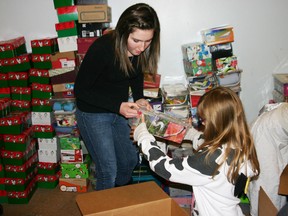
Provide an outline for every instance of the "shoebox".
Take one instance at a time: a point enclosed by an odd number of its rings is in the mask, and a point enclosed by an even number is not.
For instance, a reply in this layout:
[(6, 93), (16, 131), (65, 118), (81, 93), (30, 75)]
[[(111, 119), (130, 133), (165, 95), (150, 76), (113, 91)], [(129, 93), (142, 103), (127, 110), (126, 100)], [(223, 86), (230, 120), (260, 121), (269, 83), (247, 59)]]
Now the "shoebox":
[(43, 188), (52, 189), (54, 188), (59, 184), (60, 172), (55, 173), (57, 174), (51, 175), (46, 175), (40, 174), (38, 173), (36, 177), (37, 184), (38, 188)]
[(80, 179), (74, 178), (68, 178), (70, 179), (62, 178), (60, 176), (59, 181), (59, 187), (62, 192), (78, 192), (80, 193), (87, 192), (89, 183), (89, 180), (86, 178), (78, 178)]
[(288, 96), (288, 75), (287, 73), (285, 74), (273, 74), (274, 84), (274, 89), (276, 90), (285, 97), (286, 96)]
[(232, 43), (224, 43), (222, 44), (218, 44), (209, 46), (209, 51), (210, 49), (211, 55), (213, 60), (220, 58), (227, 57), (229, 57), (233, 55), (233, 52)]
[(110, 23), (78, 23), (77, 27), (78, 31), (78, 36), (81, 38), (89, 38), (98, 37), (102, 36), (106, 29), (110, 28)]
[(39, 162), (52, 163), (58, 163), (60, 160), (60, 150), (56, 149), (57, 150), (53, 149), (39, 149), (38, 152)]
[(81, 145), (80, 138), (72, 135), (68, 135), (70, 136), (65, 136), (59, 137), (60, 148), (64, 150), (70, 150), (81, 149)]
[(159, 88), (160, 86), (161, 75), (159, 74), (155, 74), (155, 76), (152, 76), (154, 75), (148, 73), (144, 73), (144, 88)]
[(0, 87), (0, 99), (7, 99), (11, 97), (11, 92), (10, 87), (8, 87), (4, 88)]
[[(156, 137), (167, 140), (177, 143), (181, 143), (183, 140), (188, 128), (190, 127), (189, 124), (184, 121), (168, 115), (162, 112), (150, 111), (144, 109), (140, 109), (140, 110), (144, 115), (146, 125), (149, 132)], [(140, 120), (139, 118), (139, 122), (141, 122)]]
[(1, 88), (5, 88), (9, 87), (8, 78), (8, 74), (0, 73), (0, 84)]
[(238, 61), (236, 56), (230, 56), (232, 57), (227, 57), (216, 59), (215, 62), (216, 66), (217, 74), (223, 74), (227, 73), (231, 71), (234, 71), (238, 69)]
[[(0, 178), (6, 177), (5, 176), (5, 171), (3, 163), (1, 161), (0, 166)], [(1, 160), (2, 160), (2, 159), (1, 158)]]
[(59, 23), (63, 22), (72, 21), (77, 21), (78, 19), (78, 15), (77, 6), (75, 5), (71, 5), (73, 6), (69, 6), (61, 7), (56, 9), (57, 13), (57, 15)]
[(33, 133), (35, 138), (53, 138), (56, 134), (56, 133), (52, 125), (35, 125), (31, 126), (33, 127)]
[(96, 22), (101, 23), (110, 23), (112, 19), (111, 16), (111, 8), (106, 4), (93, 4), (91, 5), (77, 5), (78, 13), (78, 19), (79, 23), (92, 23)]
[(51, 79), (51, 83), (52, 85), (59, 84), (67, 83), (71, 83), (75, 82), (77, 74), (77, 71), (74, 67), (73, 69), (71, 68), (73, 70), (68, 71), (64, 71), (64, 72), (58, 75), (52, 76)]
[(48, 70), (46, 69), (31, 68), (29, 71), (29, 81), (30, 85), (32, 83), (49, 84), (50, 84), (50, 79)]
[(31, 55), (29, 54), (22, 54), (22, 55), (15, 57), (10, 58), (0, 59), (0, 72), (4, 73), (13, 72), (21, 72), (29, 70), (31, 68), (31, 64), (30, 59), (31, 61)]
[(83, 162), (81, 163), (65, 163), (61, 162), (60, 167), (61, 165), (61, 177), (64, 178), (88, 178), (90, 173), (89, 172), (90, 165), (91, 163), (91, 159), (89, 155), (85, 155), (85, 158)]
[(98, 4), (107, 4), (108, 2), (108, 0), (74, 0), (77, 6), (78, 5), (83, 5)]
[[(151, 215), (166, 216), (188, 216), (189, 214), (183, 209), (171, 198), (170, 198), (154, 181), (147, 182), (120, 187), (99, 191), (84, 193), (86, 194), (80, 194), (76, 196), (76, 201), (79, 208), (83, 216), (98, 216), (96, 215), (106, 216), (116, 214), (119, 216), (130, 216), (134, 215), (143, 216)], [(101, 205), (95, 205), (95, 203), (101, 203)]]
[(144, 97), (153, 98), (157, 98), (159, 95), (159, 88), (144, 88), (143, 92), (144, 96)]
[(29, 174), (30, 173), (36, 169), (36, 167), (38, 160), (38, 156), (36, 152), (34, 155), (30, 157), (28, 161), (26, 161), (26, 163), (22, 165), (5, 165), (5, 171), (6, 177), (11, 178), (26, 178)]
[(32, 110), (32, 111), (37, 112), (51, 112), (52, 110), (52, 106), (50, 100), (51, 99), (44, 99), (32, 98), (31, 102)]
[(55, 37), (51, 38), (47, 38), (31, 40), (31, 44), (32, 54), (52, 54), (58, 51), (58, 49), (57, 38)]
[(3, 140), (5, 148), (5, 150), (10, 151), (25, 152), (30, 144), (33, 137), (33, 132), (32, 127), (29, 127), (20, 134), (19, 135), (5, 134), (3, 136)]
[(7, 195), (7, 191), (5, 190), (0, 190), (0, 203), (8, 203)]
[(64, 163), (83, 163), (83, 154), (82, 149), (69, 150), (65, 150), (61, 149), (60, 151), (61, 155), (61, 162)]
[(59, 138), (56, 136), (52, 138), (38, 138), (38, 145), (39, 149), (45, 149), (56, 150), (60, 149)]
[(51, 55), (52, 54), (32, 54), (32, 59), (33, 67), (39, 69), (50, 69), (52, 68)]
[(11, 87), (11, 99), (14, 100), (22, 100), (31, 101), (31, 87)]
[(27, 87), (28, 85), (28, 73), (26, 72), (8, 72), (8, 78), (9, 86), (12, 87), (10, 86), (21, 87)]
[(51, 58), (52, 65), (52, 69), (71, 68), (75, 68), (76, 64), (76, 55), (74, 51), (69, 51), (67, 52), (58, 52), (52, 55)]
[(57, 174), (60, 170), (60, 165), (59, 161), (58, 163), (39, 162), (37, 163), (38, 173), (38, 174), (47, 175), (53, 175)]
[(5, 190), (5, 177), (1, 177), (3, 178), (0, 178), (0, 190)]
[(29, 184), (25, 190), (23, 191), (11, 191), (7, 192), (8, 203), (11, 204), (25, 204), (29, 203), (30, 200), (37, 188), (36, 179), (34, 178)]
[(31, 116), (30, 112), (11, 112), (9, 115), (4, 117), (0, 118), (0, 134), (7, 134), (18, 135), (22, 133), (23, 131), (31, 126)]
[(31, 105), (30, 101), (22, 100), (11, 100), (11, 109), (12, 113), (14, 111), (31, 111)]
[(36, 176), (37, 171), (35, 170), (31, 170), (33, 171), (26, 176), (28, 177), (22, 178), (5, 178), (5, 190), (8, 191), (25, 191), (25, 190), (29, 184)]
[(71, 90), (60, 92), (54, 92), (54, 96), (52, 97), (59, 99), (65, 98), (69, 99), (70, 98), (74, 98), (75, 96), (73, 89)]
[(32, 83), (31, 86), (32, 92), (32, 96), (33, 98), (44, 99), (50, 99), (52, 97), (53, 93), (52, 86), (50, 84), (46, 84)]
[(9, 98), (3, 98), (1, 99), (0, 100), (0, 118), (8, 115), (10, 112), (11, 99)]
[[(73, 36), (77, 36), (78, 35), (77, 26), (76, 22), (74, 21), (66, 21), (68, 22), (63, 22), (57, 23), (55, 24), (55, 28), (57, 32), (58, 38), (65, 37)], [(58, 44), (59, 46), (59, 43)]]
[(80, 54), (86, 54), (86, 53), (91, 45), (98, 37), (91, 37), (87, 38), (87, 37), (85, 38), (77, 38), (77, 42), (78, 52)]
[(191, 61), (183, 60), (184, 70), (187, 76), (197, 76), (206, 75), (212, 73), (212, 59), (210, 58), (206, 58), (208, 59), (198, 60), (193, 60)]
[(66, 37), (61, 37), (57, 38), (58, 43), (59, 47), (59, 51), (62, 52), (67, 52), (76, 51), (78, 50), (77, 41), (78, 36), (70, 36)]
[(54, 6), (55, 9), (63, 7), (70, 6), (74, 5), (74, 0), (53, 0)]
[(22, 36), (19, 37), (4, 41), (0, 41), (0, 59), (8, 58), (12, 58), (23, 54), (27, 53), (26, 46), (26, 42), (24, 37)]
[(53, 112), (31, 112), (32, 125), (52, 125), (54, 122), (55, 121)]
[(202, 60), (207, 58), (211, 58), (211, 54), (209, 48), (205, 43), (195, 42), (194, 43), (190, 43), (182, 45), (181, 48), (182, 52), (183, 60), (189, 61), (198, 60)]
[(53, 91), (54, 93), (61, 92), (73, 91), (74, 89), (74, 82), (68, 82), (70, 83), (66, 83), (56, 84), (52, 85), (53, 89)]
[(212, 45), (226, 43), (234, 42), (234, 36), (233, 27), (231, 26), (221, 26), (217, 27), (203, 30), (201, 31), (201, 35), (203, 40), (205, 44), (209, 46)]
[(30, 142), (30, 143), (26, 150), (22, 152), (23, 151), (14, 151), (2, 150), (1, 153), (2, 158), (4, 165), (13, 165), (20, 166), (25, 164), (34, 153), (35, 155), (36, 149), (36, 139), (32, 139)]

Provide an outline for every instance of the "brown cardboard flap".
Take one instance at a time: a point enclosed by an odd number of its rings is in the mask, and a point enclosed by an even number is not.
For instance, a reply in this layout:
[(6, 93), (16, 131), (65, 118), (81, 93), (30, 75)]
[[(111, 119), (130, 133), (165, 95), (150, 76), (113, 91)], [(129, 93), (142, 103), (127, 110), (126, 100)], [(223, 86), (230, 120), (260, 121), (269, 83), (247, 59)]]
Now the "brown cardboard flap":
[(263, 189), (264, 188), (260, 187), (259, 194), (258, 212), (258, 216), (276, 216), (278, 211), (277, 209), (272, 202), (266, 193)]
[(173, 216), (185, 216), (189, 215), (159, 187), (154, 181), (131, 185), (99, 191), (92, 192), (81, 194), (76, 197), (76, 201), (78, 205), (83, 216), (100, 216), (98, 215), (105, 216), (111, 215), (118, 216), (145, 216), (149, 215), (166, 216), (172, 215)]
[(278, 193), (282, 195), (288, 195), (288, 166), (287, 164), (283, 171), (280, 177), (280, 181), (279, 186)]

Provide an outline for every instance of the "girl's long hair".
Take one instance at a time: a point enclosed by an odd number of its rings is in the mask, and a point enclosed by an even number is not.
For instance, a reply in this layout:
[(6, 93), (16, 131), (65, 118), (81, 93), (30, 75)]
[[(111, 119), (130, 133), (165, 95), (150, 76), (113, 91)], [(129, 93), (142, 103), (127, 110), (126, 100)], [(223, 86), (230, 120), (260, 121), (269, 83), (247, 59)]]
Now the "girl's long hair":
[(207, 149), (208, 152), (207, 157), (217, 150), (217, 148), (221, 148), (225, 143), (227, 146), (224, 155), (218, 167), (214, 173), (218, 170), (221, 165), (233, 154), (233, 158), (230, 162), (230, 166), (228, 172), (228, 180), (234, 184), (239, 176), (239, 170), (242, 164), (244, 164), (249, 161), (251, 165), (253, 172), (259, 174), (260, 171), (259, 164), (252, 136), (248, 125), (246, 119), (242, 103), (238, 95), (229, 88), (221, 87), (216, 87), (202, 96), (198, 104), (197, 110), (198, 114), (204, 121), (204, 132), (203, 130), (204, 141), (199, 150)]
[(153, 74), (157, 73), (157, 68), (160, 55), (160, 25), (159, 20), (157, 14), (154, 9), (150, 6), (146, 4), (142, 3), (138, 3), (129, 7), (123, 12), (118, 21), (114, 31), (112, 31), (115, 41), (115, 49), (116, 61), (118, 61), (120, 65), (120, 68), (124, 71), (127, 76), (129, 76), (129, 72), (133, 71), (133, 68), (129, 59), (127, 55), (127, 41), (130, 33), (136, 30), (134, 29), (149, 30), (153, 30), (154, 32), (152, 41), (150, 45), (143, 53), (138, 56), (138, 64), (142, 69), (143, 72), (147, 72)]

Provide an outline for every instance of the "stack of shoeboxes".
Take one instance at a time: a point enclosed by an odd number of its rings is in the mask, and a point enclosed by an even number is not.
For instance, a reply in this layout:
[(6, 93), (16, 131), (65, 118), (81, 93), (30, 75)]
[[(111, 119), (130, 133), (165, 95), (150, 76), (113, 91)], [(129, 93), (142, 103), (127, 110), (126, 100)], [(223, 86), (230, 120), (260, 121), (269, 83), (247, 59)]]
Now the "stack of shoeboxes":
[(26, 50), (25, 38), (20, 36), (7, 41), (0, 42), (0, 62), (1, 84), (1, 100), (0, 104), (1, 108), (0, 125), (1, 147), (1, 181), (0, 185), (1, 189), (1, 202), (16, 203), (28, 203), (37, 187), (36, 183), (37, 165), (38, 158), (36, 149), (37, 145), (37, 141), (33, 136), (33, 130), (31, 124), (31, 88), (29, 85), (28, 74), (31, 67), (31, 57)]
[(198, 127), (201, 123), (196, 114), (197, 112), (196, 106), (201, 96), (206, 92), (219, 85), (231, 88), (234, 91), (239, 94), (240, 90), (240, 78), (242, 70), (238, 68), (238, 62), (237, 57), (233, 54), (232, 45), (234, 41), (234, 34), (233, 27), (229, 26), (222, 26), (201, 31), (202, 41), (182, 45), (182, 49), (184, 69), (187, 76), (188, 87), (190, 94), (190, 100), (191, 112), (193, 119), (193, 126)]
[(59, 174), (60, 167), (59, 163), (60, 157), (60, 153), (58, 141), (55, 135), (55, 130), (53, 127), (54, 118), (52, 110), (52, 106), (50, 100), (53, 94), (51, 82), (50, 83), (49, 70), (52, 68), (55, 61), (55, 55), (58, 51), (57, 37), (51, 38), (43, 38), (31, 40), (32, 57), (33, 67), (29, 72), (29, 78), (32, 91), (32, 110), (31, 112), (34, 135), (37, 139), (38, 143), (38, 155), (39, 161), (37, 164), (38, 169), (37, 178), (37, 184), (39, 188), (54, 188), (58, 185), (60, 172)]
[(283, 102), (288, 102), (288, 74), (280, 73), (278, 74), (273, 74), (273, 77), (274, 89), (272, 92), (274, 102), (278, 103)]

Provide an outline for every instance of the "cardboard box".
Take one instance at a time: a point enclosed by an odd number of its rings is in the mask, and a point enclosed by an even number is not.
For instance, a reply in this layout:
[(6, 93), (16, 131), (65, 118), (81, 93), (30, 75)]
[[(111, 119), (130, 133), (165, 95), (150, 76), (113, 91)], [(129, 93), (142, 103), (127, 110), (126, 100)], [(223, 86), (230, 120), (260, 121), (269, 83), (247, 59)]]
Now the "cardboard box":
[[(121, 216), (145, 216), (149, 215), (166, 216), (188, 216), (189, 214), (184, 210), (171, 198), (154, 182), (146, 182), (143, 183), (120, 187), (116, 188), (93, 192), (77, 195), (76, 200), (77, 203), (83, 216), (95, 216), (99, 215), (104, 216), (114, 215)], [(95, 203), (99, 203), (96, 206)]]
[(77, 5), (78, 13), (78, 19), (79, 23), (84, 23), (105, 22), (111, 22), (111, 8), (106, 4), (101, 4), (103, 5), (97, 4), (93, 4), (95, 5)]

